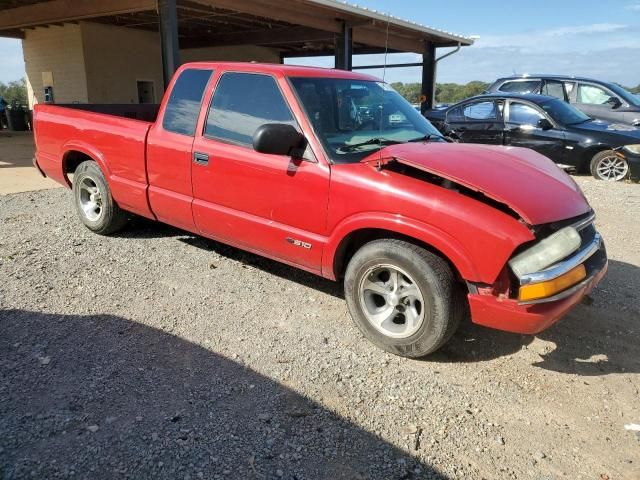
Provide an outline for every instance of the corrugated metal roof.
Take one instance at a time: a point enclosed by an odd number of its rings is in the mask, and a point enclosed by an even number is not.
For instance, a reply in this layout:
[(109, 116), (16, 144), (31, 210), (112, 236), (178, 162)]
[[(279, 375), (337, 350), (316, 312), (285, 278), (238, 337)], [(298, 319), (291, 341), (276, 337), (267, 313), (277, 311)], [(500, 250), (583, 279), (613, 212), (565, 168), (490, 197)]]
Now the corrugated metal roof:
[(334, 9), (343, 11), (344, 13), (372, 18), (385, 23), (388, 22), (392, 25), (413, 31), (420, 34), (424, 34), (435, 37), (440, 37), (452, 42), (458, 42), (464, 45), (471, 45), (475, 42), (473, 39), (449, 32), (424, 25), (419, 23), (404, 19), (391, 15), (344, 1), (334, 0), (305, 0), (310, 3)]

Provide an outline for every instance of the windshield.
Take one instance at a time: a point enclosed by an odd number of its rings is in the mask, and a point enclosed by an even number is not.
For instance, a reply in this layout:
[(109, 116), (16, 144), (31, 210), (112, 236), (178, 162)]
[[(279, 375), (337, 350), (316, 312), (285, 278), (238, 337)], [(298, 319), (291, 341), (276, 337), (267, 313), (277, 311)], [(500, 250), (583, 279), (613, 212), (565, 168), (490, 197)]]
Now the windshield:
[(357, 162), (387, 145), (395, 143), (403, 143), (420, 139), (440, 141), (440, 133), (400, 95), (386, 84), (372, 81), (330, 78), (294, 77), (290, 81), (315, 131), (331, 159), (337, 163), (348, 163)]
[(586, 122), (592, 119), (590, 117), (571, 105), (559, 99), (553, 99), (555, 100), (550, 100), (540, 105), (548, 115), (549, 115), (557, 122), (563, 125), (573, 125)]
[(616, 84), (609, 84), (608, 87), (615, 93), (621, 97), (624, 101), (628, 103), (632, 106), (640, 106), (640, 99), (632, 94), (622, 87)]

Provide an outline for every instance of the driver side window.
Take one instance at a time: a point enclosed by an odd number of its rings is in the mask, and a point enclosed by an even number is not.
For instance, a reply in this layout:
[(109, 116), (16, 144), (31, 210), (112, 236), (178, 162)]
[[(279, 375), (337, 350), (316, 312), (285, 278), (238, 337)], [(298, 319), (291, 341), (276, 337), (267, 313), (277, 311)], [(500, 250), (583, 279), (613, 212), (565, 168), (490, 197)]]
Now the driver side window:
[(532, 106), (523, 103), (515, 102), (510, 102), (509, 111), (507, 122), (511, 124), (522, 125), (537, 125), (538, 121), (546, 117), (541, 112)]
[(260, 126), (269, 123), (286, 123), (298, 128), (297, 124), (274, 78), (267, 75), (229, 72), (223, 75), (216, 86), (207, 119), (204, 135), (211, 138), (249, 147), (252, 145), (253, 135)]

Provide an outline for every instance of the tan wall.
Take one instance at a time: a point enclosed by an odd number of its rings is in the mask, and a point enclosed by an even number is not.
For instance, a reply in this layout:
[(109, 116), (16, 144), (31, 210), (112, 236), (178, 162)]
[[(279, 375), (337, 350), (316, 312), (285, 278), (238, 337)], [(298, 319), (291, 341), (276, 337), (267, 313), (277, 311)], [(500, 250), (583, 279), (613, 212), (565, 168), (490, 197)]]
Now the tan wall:
[(163, 90), (163, 83), (160, 39), (158, 33), (87, 22), (80, 22), (84, 49), (89, 103), (138, 103), (137, 80), (154, 81), (155, 102), (160, 103)]
[(35, 103), (40, 103), (44, 102), (43, 72), (51, 72), (53, 77), (54, 99), (59, 103), (88, 102), (88, 97), (82, 39), (80, 26), (75, 24), (66, 24), (62, 26), (51, 26), (47, 28), (38, 28), (31, 30), (26, 30), (25, 37), (22, 42), (25, 63), (30, 107)]
[(248, 62), (253, 61), (267, 63), (280, 63), (280, 56), (278, 50), (259, 46), (233, 46), (229, 47), (209, 47), (205, 48), (180, 50), (180, 59), (182, 63), (198, 61), (239, 61)]
[[(163, 81), (160, 39), (157, 33), (90, 22), (79, 23), (27, 30), (23, 45), (30, 102), (44, 102), (42, 72), (52, 72), (54, 79), (54, 95), (56, 103), (138, 103), (137, 80), (154, 81), (156, 102), (161, 102), (163, 91)], [(180, 54), (182, 63), (197, 61), (253, 61), (271, 63), (280, 63), (279, 50), (256, 46), (233, 46), (181, 50)]]

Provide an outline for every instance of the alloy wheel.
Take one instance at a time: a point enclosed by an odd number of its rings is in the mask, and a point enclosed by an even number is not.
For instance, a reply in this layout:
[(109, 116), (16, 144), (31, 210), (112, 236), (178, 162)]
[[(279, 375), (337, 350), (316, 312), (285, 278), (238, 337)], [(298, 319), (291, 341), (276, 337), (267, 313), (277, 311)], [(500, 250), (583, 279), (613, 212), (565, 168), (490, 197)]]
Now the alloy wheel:
[(596, 169), (599, 177), (608, 181), (618, 181), (624, 179), (628, 173), (628, 165), (626, 161), (616, 155), (609, 155), (600, 160)]
[(102, 195), (95, 181), (90, 177), (83, 177), (79, 186), (79, 200), (82, 211), (88, 220), (94, 222), (100, 219), (103, 211), (103, 202)]
[(359, 295), (361, 306), (366, 318), (373, 327), (385, 335), (394, 338), (406, 338), (416, 333), (423, 324), (425, 317), (425, 304), (422, 292), (410, 275), (398, 267), (391, 265), (379, 265), (369, 269), (362, 278), (359, 287)]

